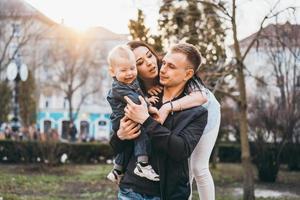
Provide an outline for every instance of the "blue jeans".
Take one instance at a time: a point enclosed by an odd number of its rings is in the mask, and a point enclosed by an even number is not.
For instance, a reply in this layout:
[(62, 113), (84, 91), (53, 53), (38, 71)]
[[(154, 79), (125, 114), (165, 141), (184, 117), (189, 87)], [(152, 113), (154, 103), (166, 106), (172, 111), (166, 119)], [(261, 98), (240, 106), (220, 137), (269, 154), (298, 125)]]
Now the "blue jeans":
[(135, 192), (134, 193), (132, 189), (122, 188), (120, 188), (118, 194), (118, 200), (160, 200), (160, 197), (153, 196), (149, 195), (141, 194)]
[[(143, 156), (147, 155), (149, 156), (151, 152), (151, 149), (150, 142), (149, 138), (147, 134), (142, 132), (139, 137), (134, 140), (134, 156), (138, 157), (139, 156)], [(115, 158), (115, 162), (116, 164), (121, 166), (126, 167), (128, 162), (126, 158), (130, 158), (131, 157), (127, 155), (123, 155), (126, 153), (122, 152), (124, 153), (119, 153)]]

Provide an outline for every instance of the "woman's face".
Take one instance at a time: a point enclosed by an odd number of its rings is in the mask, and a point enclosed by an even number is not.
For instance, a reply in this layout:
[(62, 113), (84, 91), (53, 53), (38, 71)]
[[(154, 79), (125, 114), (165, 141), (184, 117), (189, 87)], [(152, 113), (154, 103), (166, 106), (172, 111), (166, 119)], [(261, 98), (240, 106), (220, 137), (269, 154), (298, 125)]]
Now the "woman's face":
[(147, 47), (141, 46), (133, 50), (134, 54), (135, 54), (137, 70), (138, 70), (138, 75), (142, 80), (149, 79), (153, 79), (157, 77), (158, 75), (158, 71), (157, 60), (154, 54), (152, 54), (150, 50)]

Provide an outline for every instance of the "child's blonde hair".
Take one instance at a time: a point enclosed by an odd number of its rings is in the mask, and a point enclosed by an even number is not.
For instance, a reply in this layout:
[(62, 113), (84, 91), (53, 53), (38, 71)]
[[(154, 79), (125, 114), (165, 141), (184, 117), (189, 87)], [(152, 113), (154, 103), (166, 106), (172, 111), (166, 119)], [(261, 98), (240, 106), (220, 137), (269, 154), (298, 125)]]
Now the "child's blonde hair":
[(135, 56), (131, 49), (126, 45), (118, 45), (115, 47), (109, 52), (107, 60), (110, 67), (115, 67), (117, 63), (117, 60), (121, 58), (130, 60), (134, 62), (135, 65)]

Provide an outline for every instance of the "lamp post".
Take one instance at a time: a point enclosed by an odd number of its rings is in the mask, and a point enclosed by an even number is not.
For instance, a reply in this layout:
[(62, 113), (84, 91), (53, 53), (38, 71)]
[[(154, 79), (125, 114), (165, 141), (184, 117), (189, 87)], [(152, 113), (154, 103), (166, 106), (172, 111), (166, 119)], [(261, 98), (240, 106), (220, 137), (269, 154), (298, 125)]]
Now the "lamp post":
[(11, 121), (11, 123), (12, 131), (17, 132), (19, 131), (20, 125), (19, 105), (19, 84), (21, 80), (26, 82), (28, 75), (28, 70), (26, 64), (22, 63), (21, 59), (19, 54), (17, 53), (14, 58), (13, 62), (10, 63), (7, 68), (7, 76), (8, 80), (13, 81), (14, 81), (13, 100), (13, 117)]

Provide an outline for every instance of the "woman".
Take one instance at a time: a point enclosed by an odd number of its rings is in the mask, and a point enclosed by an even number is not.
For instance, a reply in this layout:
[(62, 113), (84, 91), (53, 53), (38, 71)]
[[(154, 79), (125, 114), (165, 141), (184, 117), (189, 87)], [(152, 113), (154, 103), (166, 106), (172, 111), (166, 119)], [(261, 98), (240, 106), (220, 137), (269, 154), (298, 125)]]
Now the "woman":
[[(200, 78), (198, 79), (194, 79), (190, 82), (190, 86), (187, 91), (188, 95), (173, 102), (172, 106), (168, 103), (162, 106), (159, 111), (161, 120), (161, 124), (166, 119), (171, 110), (178, 111), (204, 104), (208, 99), (203, 95), (208, 94), (209, 102), (207, 103), (208, 113), (208, 124), (199, 143), (191, 156), (190, 167), (190, 177), (192, 182), (194, 176), (197, 184), (199, 195), (202, 200), (207, 200), (214, 199), (214, 185), (208, 168), (209, 164), (209, 157), (215, 142), (218, 131), (219, 121), (213, 121), (210, 117), (214, 117), (218, 118), (218, 114), (219, 106), (212, 93), (204, 87)], [(145, 43), (137, 41), (133, 41), (128, 43), (128, 44), (135, 54), (139, 80), (143, 91), (151, 95), (157, 95), (162, 91), (162, 87), (159, 84), (158, 72), (160, 64), (160, 60), (156, 53)], [(138, 125), (129, 120), (123, 120), (121, 123), (120, 129), (118, 133), (119, 138), (124, 139), (131, 139), (138, 136)], [(213, 134), (206, 134), (214, 131)], [(209, 113), (218, 113), (213, 115)], [(205, 142), (201, 141), (205, 138)]]

